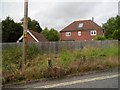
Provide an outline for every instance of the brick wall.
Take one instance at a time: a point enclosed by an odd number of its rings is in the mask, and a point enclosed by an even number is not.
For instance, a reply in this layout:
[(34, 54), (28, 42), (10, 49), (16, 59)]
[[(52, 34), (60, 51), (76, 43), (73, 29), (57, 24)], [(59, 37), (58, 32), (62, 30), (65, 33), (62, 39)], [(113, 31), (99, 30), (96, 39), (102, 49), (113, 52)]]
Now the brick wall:
[(103, 31), (101, 30), (95, 30), (97, 31), (97, 35), (95, 36), (91, 36), (90, 33), (91, 30), (83, 30), (85, 31), (81, 31), (81, 36), (78, 36), (78, 32), (77, 31), (71, 32), (71, 36), (66, 36), (66, 32), (61, 32), (60, 39), (60, 40), (64, 40), (62, 41), (67, 40), (73, 40), (77, 41), (84, 40), (91, 40), (95, 38), (96, 36), (100, 36), (103, 35)]

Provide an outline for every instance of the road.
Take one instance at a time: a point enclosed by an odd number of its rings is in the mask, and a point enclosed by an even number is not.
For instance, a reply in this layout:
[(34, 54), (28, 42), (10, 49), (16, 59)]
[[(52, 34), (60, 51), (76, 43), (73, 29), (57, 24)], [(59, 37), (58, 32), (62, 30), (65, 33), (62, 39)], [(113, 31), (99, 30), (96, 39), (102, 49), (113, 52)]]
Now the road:
[(25, 85), (22, 85), (14, 86), (14, 88), (25, 88), (23, 89), (28, 88), (26, 89), (35, 88), (118, 88), (118, 76), (119, 78), (118, 72), (117, 70), (113, 70), (113, 71), (100, 72), (91, 74), (87, 74), (82, 76), (78, 76), (68, 77), (63, 79), (51, 80), (42, 82), (38, 82)]

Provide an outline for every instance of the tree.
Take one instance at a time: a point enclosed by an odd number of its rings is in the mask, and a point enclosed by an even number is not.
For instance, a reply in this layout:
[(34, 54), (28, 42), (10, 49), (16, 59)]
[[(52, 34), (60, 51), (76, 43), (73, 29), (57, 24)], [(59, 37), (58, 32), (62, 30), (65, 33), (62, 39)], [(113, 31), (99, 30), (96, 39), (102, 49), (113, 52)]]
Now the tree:
[(50, 41), (58, 41), (59, 39), (59, 32), (56, 30), (52, 28), (49, 30), (48, 30), (47, 26), (42, 32), (43, 35)]
[[(115, 35), (117, 35), (116, 31), (117, 32), (119, 32), (115, 30), (120, 30), (120, 16), (115, 16), (117, 17), (112, 17), (108, 20), (107, 21), (107, 22), (103, 24), (103, 27), (105, 31), (105, 36), (108, 40), (110, 38), (117, 39), (120, 38), (120, 36), (118, 36), (118, 38), (115, 37)], [(114, 35), (113, 34), (114, 32)]]
[(2, 42), (16, 42), (21, 35), (22, 35), (23, 31), (23, 29), (20, 23), (15, 23), (14, 20), (13, 21), (10, 17), (6, 17), (6, 19), (2, 21)]
[(114, 39), (120, 39), (120, 29), (116, 30), (115, 30), (112, 35)]
[(49, 31), (47, 27), (45, 27), (45, 29), (41, 32), (46, 38), (47, 40), (48, 38)]
[[(31, 20), (31, 18), (29, 16), (27, 20), (28, 20), (28, 29), (35, 31), (39, 33), (43, 30), (42, 29), (39, 24), (38, 21), (34, 20)], [(23, 25), (24, 18), (21, 19)]]
[(116, 28), (119, 29), (120, 29), (120, 16), (116, 16), (116, 23), (115, 21), (116, 25)]
[(51, 41), (58, 41), (59, 39), (59, 35), (58, 31), (52, 28), (49, 32), (48, 36), (48, 40)]

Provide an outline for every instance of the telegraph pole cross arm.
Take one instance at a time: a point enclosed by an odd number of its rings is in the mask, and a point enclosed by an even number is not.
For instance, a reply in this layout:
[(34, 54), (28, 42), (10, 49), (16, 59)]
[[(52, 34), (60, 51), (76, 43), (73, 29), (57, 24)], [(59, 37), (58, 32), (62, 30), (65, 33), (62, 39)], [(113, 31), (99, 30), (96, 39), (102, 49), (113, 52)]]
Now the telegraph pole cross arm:
[(24, 0), (24, 20), (23, 25), (24, 23), (23, 28), (23, 48), (22, 52), (23, 50), (22, 61), (22, 70), (25, 70), (26, 60), (26, 40), (27, 34), (28, 24), (27, 20), (28, 16), (28, 0)]

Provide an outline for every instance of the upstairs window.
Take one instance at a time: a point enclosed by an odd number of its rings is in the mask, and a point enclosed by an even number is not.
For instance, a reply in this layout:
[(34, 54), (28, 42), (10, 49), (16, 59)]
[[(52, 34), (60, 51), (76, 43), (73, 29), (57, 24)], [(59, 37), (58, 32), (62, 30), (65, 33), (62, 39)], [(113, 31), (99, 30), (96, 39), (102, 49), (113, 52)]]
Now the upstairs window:
[(78, 28), (82, 28), (83, 27), (83, 23), (79, 23)]
[(66, 36), (71, 36), (71, 32), (66, 32)]
[(95, 30), (94, 30), (90, 32), (90, 35), (93, 36), (97, 35), (97, 31)]
[(81, 36), (81, 31), (78, 31), (78, 36)]

